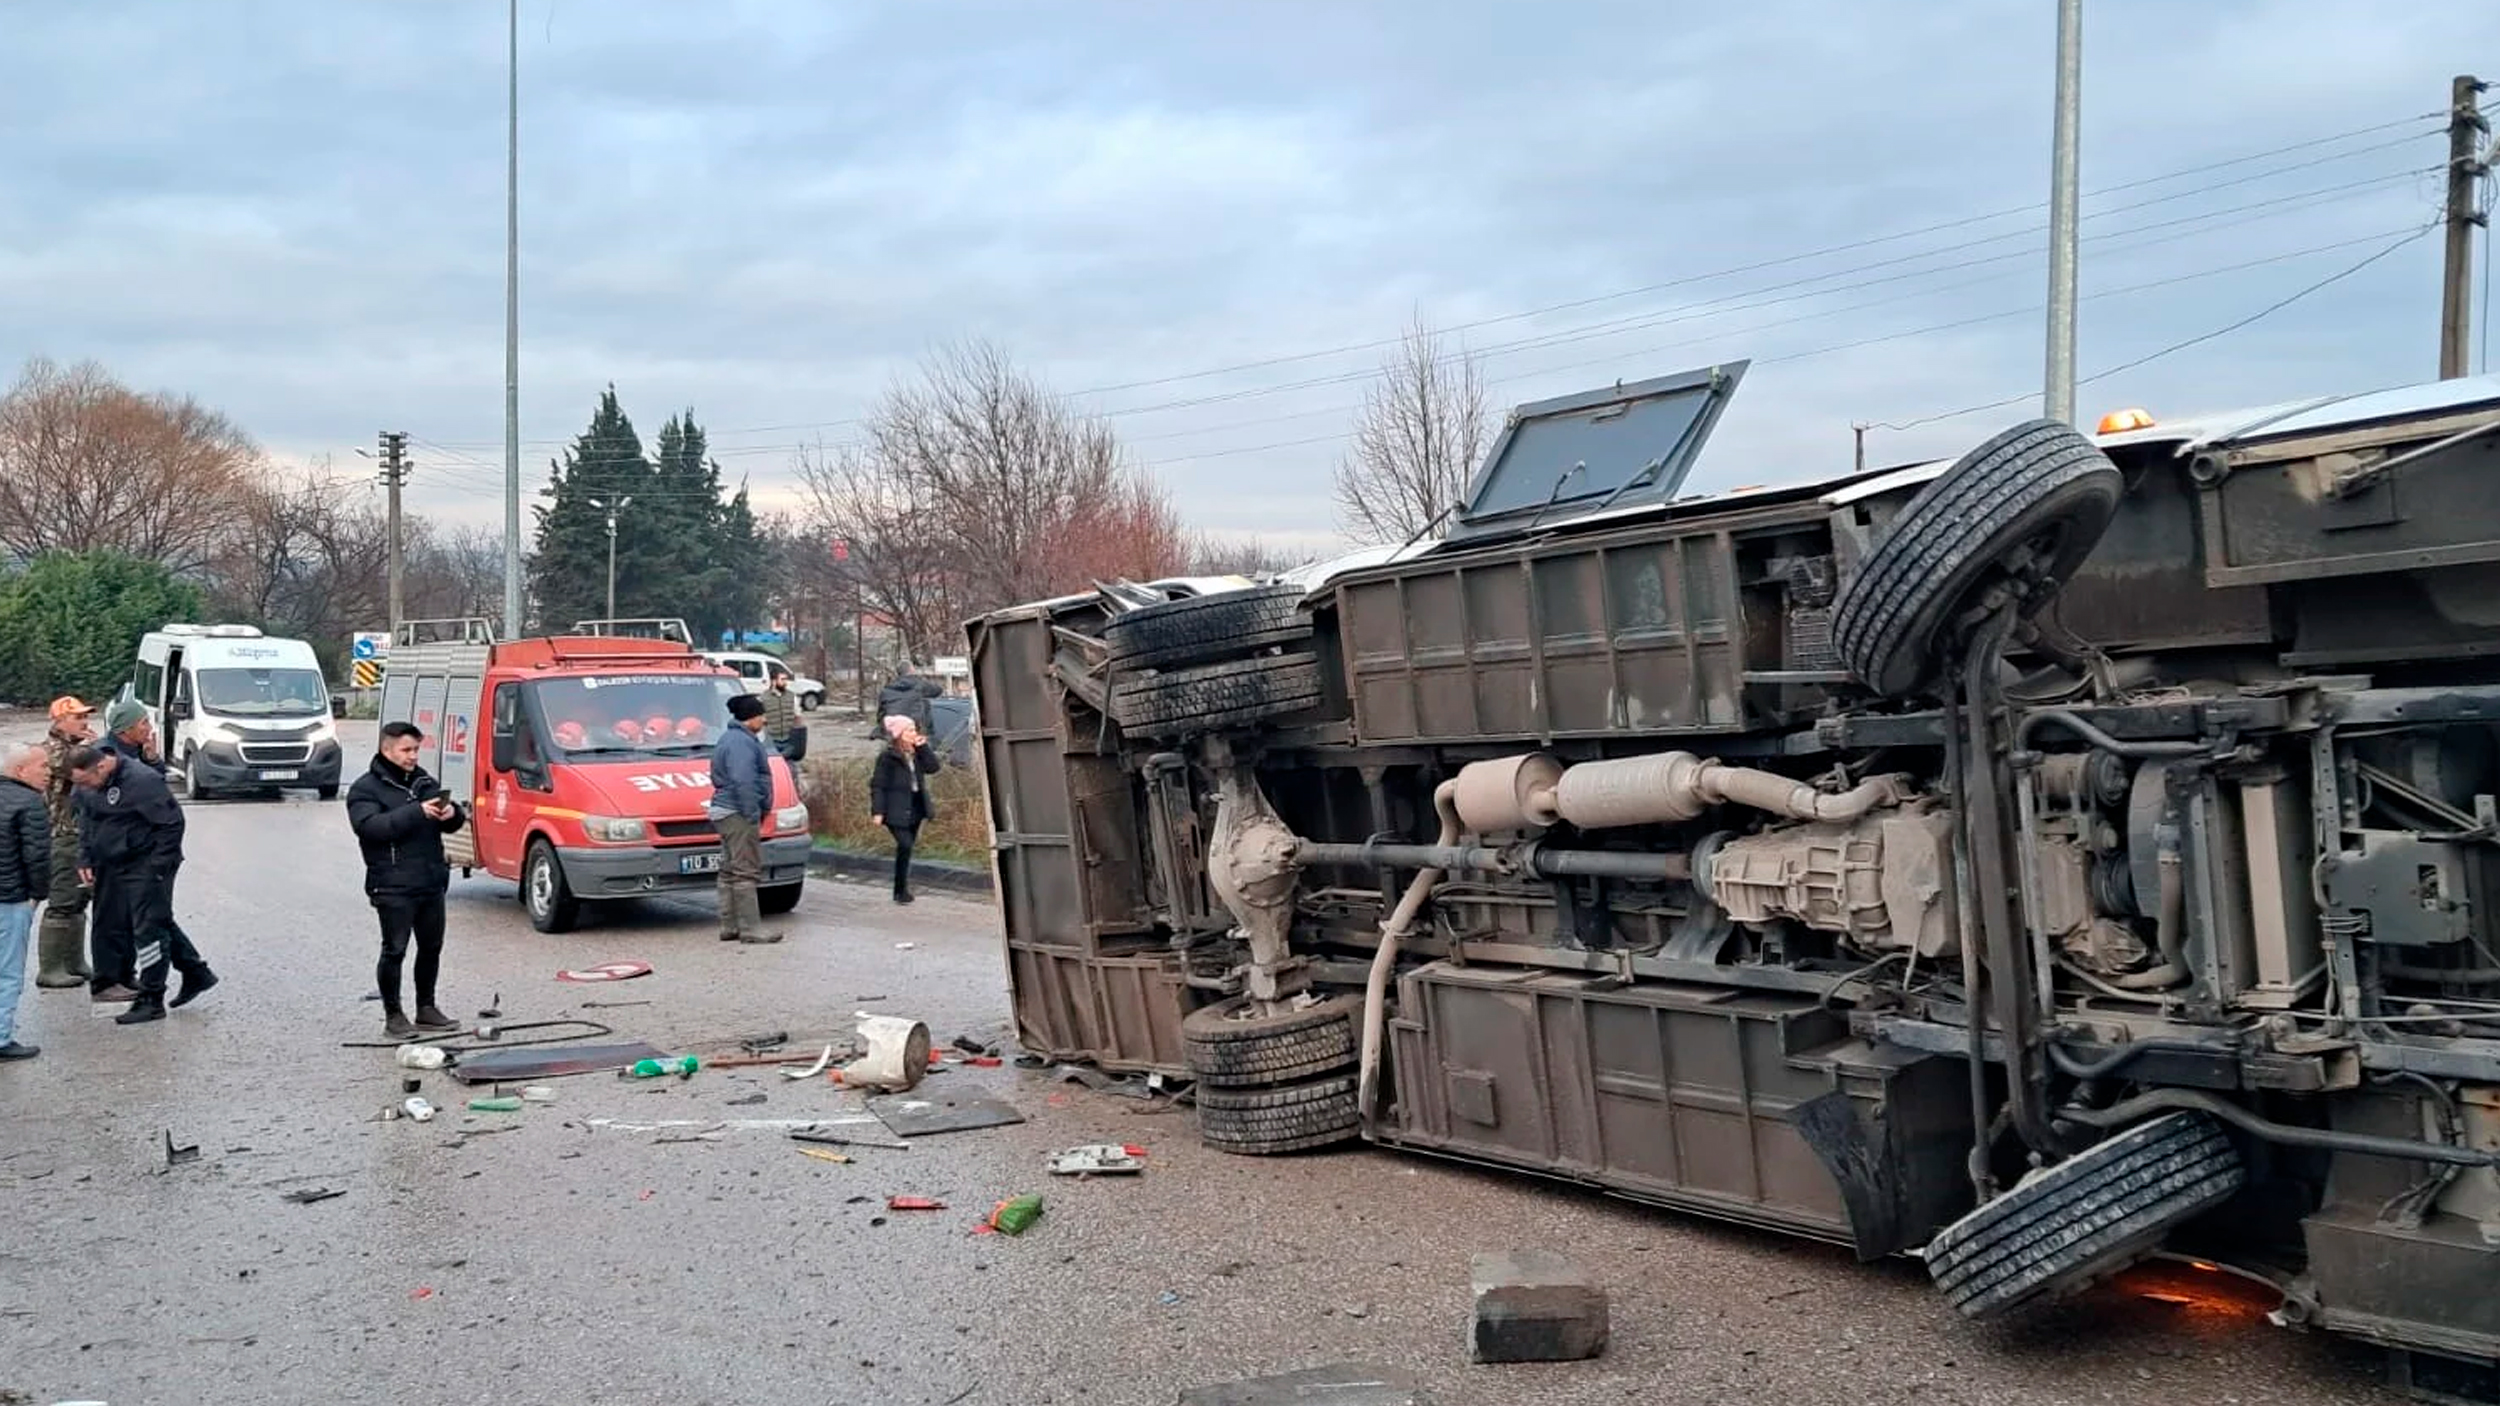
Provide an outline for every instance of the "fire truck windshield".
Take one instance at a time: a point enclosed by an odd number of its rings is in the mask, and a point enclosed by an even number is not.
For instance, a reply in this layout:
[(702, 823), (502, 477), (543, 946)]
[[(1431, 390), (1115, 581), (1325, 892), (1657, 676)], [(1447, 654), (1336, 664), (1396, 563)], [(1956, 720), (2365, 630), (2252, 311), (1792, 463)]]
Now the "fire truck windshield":
[(583, 759), (609, 755), (707, 755), (729, 722), (726, 701), (743, 691), (739, 680), (726, 675), (663, 673), (552, 678), (531, 683), (548, 746), (557, 757)]

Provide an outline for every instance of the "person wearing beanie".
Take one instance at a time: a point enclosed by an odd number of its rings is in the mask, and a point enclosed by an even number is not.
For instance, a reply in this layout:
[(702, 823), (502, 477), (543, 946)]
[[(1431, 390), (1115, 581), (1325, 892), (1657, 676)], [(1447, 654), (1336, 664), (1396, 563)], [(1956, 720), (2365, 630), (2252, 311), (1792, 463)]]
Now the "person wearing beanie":
[(885, 717), (882, 722), (890, 744), (879, 755), (872, 771), (870, 795), (873, 822), (887, 828), (896, 846), (892, 898), (897, 905), (914, 902), (909, 886), (909, 870), (917, 833), (922, 823), (935, 813), (923, 778), (940, 770), (938, 759), (912, 718), (898, 714)]
[(183, 858), (184, 817), (163, 777), (155, 769), (116, 750), (82, 747), (70, 755), (70, 767), (80, 791), (83, 865), (91, 872), (100, 896), (99, 908), (116, 912), (135, 945), (136, 1000), (116, 1021), (128, 1025), (163, 1020), (168, 1008), (166, 987), (169, 968), (182, 974), (183, 984), (170, 1006), (187, 1005), (219, 981), (172, 917), (175, 879)]
[(733, 722), (715, 746), (710, 769), (713, 792), (706, 814), (722, 838), (722, 858), (718, 886), (721, 940), (755, 944), (775, 943), (782, 935), (763, 931), (758, 886), (763, 875), (761, 828), (772, 802), (773, 784), (768, 755), (759, 735), (765, 725), (765, 703), (752, 694), (740, 693), (730, 697), (726, 706)]
[[(44, 795), (51, 839), (51, 869), (39, 926), (37, 987), (70, 989), (87, 985), (95, 974), (87, 952), (87, 921), (91, 892), (80, 877), (78, 809), (66, 759), (71, 751), (90, 742), (96, 710), (73, 695), (54, 699), (49, 708), (50, 725), (43, 744), (49, 765)], [(133, 991), (117, 992), (124, 1001), (136, 997)]]

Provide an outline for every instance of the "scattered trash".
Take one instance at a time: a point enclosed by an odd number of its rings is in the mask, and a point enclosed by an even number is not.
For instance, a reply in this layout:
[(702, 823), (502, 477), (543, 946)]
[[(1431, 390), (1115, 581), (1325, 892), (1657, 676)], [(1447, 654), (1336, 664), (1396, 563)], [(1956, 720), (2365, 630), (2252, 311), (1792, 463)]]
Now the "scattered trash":
[(646, 1189), (640, 1192), (637, 1199), (640, 1201), (649, 1201), (655, 1196), (656, 1192), (652, 1189)]
[(396, 1060), (400, 1067), (413, 1070), (440, 1070), (450, 1061), (446, 1051), (437, 1046), (410, 1044), (397, 1047)]
[(471, 1033), (478, 1039), (484, 1041), (493, 1041), (498, 1039), (498, 1027), (491, 1024), (481, 1023)]
[(612, 1002), (584, 1001), (578, 1004), (584, 1009), (613, 1009), (652, 1005), (655, 1002), (648, 1000), (613, 1001)]
[(294, 1204), (307, 1205), (330, 1199), (342, 1197), (348, 1193), (344, 1190), (319, 1187), (294, 1190), (285, 1194), (283, 1199)]
[(470, 1099), (466, 1106), (470, 1112), (518, 1113), (524, 1105), (519, 1097), (480, 1097)]
[(652, 1078), (673, 1074), (682, 1079), (690, 1078), (700, 1067), (700, 1062), (696, 1056), (690, 1054), (676, 1057), (644, 1058), (637, 1061), (621, 1072), (621, 1077)]
[(916, 943), (907, 941), (895, 943), (895, 949), (901, 951), (907, 951), (916, 949)]
[(965, 1054), (979, 1056), (991, 1056), (999, 1053), (997, 1047), (987, 1044), (967, 1035), (958, 1035), (950, 1042), (953, 1048)]
[(556, 1092), (552, 1087), (534, 1085), (525, 1087), (521, 1091), (520, 1096), (525, 1102), (541, 1104), (554, 1103), (558, 1097)]
[(1166, 1290), (1158, 1295), (1158, 1302), (1167, 1307), (1177, 1305), (1182, 1301), (1182, 1296), (1175, 1290)]
[(1115, 1076), (1100, 1070), (1081, 1066), (1061, 1065), (1054, 1072), (1054, 1078), (1061, 1083), (1076, 1082), (1090, 1090), (1115, 1096), (1140, 1100), (1151, 1100), (1157, 1090), (1143, 1078), (1135, 1076)]
[(767, 1102), (767, 1096), (761, 1092), (754, 1092), (743, 1096), (730, 1099), (726, 1101), (728, 1106), (747, 1106), (760, 1105)]
[(479, 1010), (478, 1017), (482, 1020), (491, 1020), (500, 1018), (502, 1014), (500, 1007), (500, 993), (496, 992), (490, 1001), (489, 1005)]
[(850, 1164), (855, 1160), (846, 1155), (817, 1148), (802, 1147), (797, 1149), (802, 1155), (818, 1160), (838, 1164)]
[(420, 1301), (429, 1299), (435, 1296), (435, 1290), (430, 1287), (420, 1287), (410, 1294), (411, 1299)]
[(897, 1195), (888, 1197), (887, 1206), (888, 1211), (940, 1211), (948, 1209), (943, 1201), (925, 1197), (905, 1195)]
[(863, 1146), (906, 1151), (911, 1144), (896, 1136), (872, 1115), (863, 1114), (856, 1117), (829, 1120), (793, 1130), (788, 1135), (794, 1141), (835, 1145)]
[(793, 1081), (810, 1079), (824, 1072), (830, 1066), (835, 1046), (828, 1044), (815, 1062), (802, 1070), (784, 1070), (785, 1076)]
[(435, 1115), (435, 1109), (428, 1101), (421, 1097), (411, 1097), (405, 1101), (402, 1107), (407, 1117), (418, 1122), (430, 1121)]
[(627, 980), (650, 975), (654, 969), (650, 963), (639, 961), (617, 961), (586, 968), (559, 971), (556, 975), (557, 980), (580, 983), (603, 982)]
[(777, 1031), (745, 1038), (739, 1042), (742, 1049), (752, 1054), (759, 1054), (778, 1049), (786, 1045), (789, 1039), (787, 1032)]
[(866, 1047), (866, 1054), (842, 1068), (842, 1081), (851, 1086), (903, 1090), (915, 1088), (931, 1067), (931, 1042), (926, 1026), (917, 1021), (856, 1011), (859, 1034)]
[(1037, 1194), (1023, 1194), (998, 1203), (982, 1224), (995, 1232), (1010, 1235), (1020, 1235), (1042, 1215), (1044, 1200)]
[(1013, 1063), (1019, 1070), (1039, 1070), (1048, 1066), (1049, 1061), (1042, 1056), (1029, 1053), (1017, 1056)]
[(654, 1139), (652, 1145), (665, 1145), (691, 1143), (705, 1143), (725, 1141), (725, 1130), (715, 1127), (705, 1131), (687, 1135), (667, 1136)]
[(465, 1084), (517, 1082), (627, 1068), (642, 1059), (661, 1057), (662, 1051), (644, 1042), (636, 1041), (618, 1044), (568, 1046), (548, 1048), (510, 1048), (467, 1054), (452, 1068), (452, 1077)]
[(197, 1145), (179, 1146), (174, 1142), (169, 1129), (164, 1132), (164, 1142), (166, 1165), (168, 1169), (198, 1161), (201, 1155), (201, 1148)]
[(1092, 1144), (1063, 1151), (1051, 1157), (1047, 1168), (1052, 1175), (1107, 1175), (1140, 1173), (1146, 1168), (1147, 1149), (1135, 1144)]
[(871, 1217), (868, 1223), (872, 1228), (881, 1227), (887, 1224), (887, 1217), (879, 1215)]
[(897, 1136), (906, 1137), (1007, 1126), (1025, 1122), (1023, 1115), (1001, 1101), (981, 1098), (939, 1099), (888, 1096), (869, 1099), (866, 1107)]
[(402, 1078), (402, 1091), (404, 1095), (413, 1095), (422, 1092), (423, 1086), (423, 1079), (414, 1073)]

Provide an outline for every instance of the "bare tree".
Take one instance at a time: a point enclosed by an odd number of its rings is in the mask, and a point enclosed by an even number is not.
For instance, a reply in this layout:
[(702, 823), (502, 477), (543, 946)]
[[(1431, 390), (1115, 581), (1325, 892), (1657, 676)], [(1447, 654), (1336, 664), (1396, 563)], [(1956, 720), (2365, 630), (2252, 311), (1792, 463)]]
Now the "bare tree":
[(1284, 572), (1315, 558), (1317, 554), (1291, 550), (1256, 536), (1230, 537), (1201, 531), (1191, 538), (1187, 554), (1187, 572), (1198, 575), (1237, 575), (1253, 577)]
[(1335, 494), (1346, 530), (1364, 542), (1397, 542), (1444, 529), (1486, 448), (1489, 433), (1483, 382), (1478, 359), (1464, 348), (1445, 353), (1441, 337), (1417, 315), (1396, 350), (1387, 357), (1356, 421), (1351, 448), (1335, 474)]
[(256, 483), (261, 454), (251, 438), (225, 416), (187, 397), (133, 392), (91, 361), (65, 369), (36, 357), (0, 399), (0, 547), (20, 556), (111, 549), (186, 573), (207, 566)]
[(955, 554), (918, 477), (895, 471), (859, 447), (828, 448), (801, 449), (796, 467), (806, 495), (801, 559), (793, 573), (798, 590), (824, 603), (882, 616), (892, 624), (908, 654), (923, 658), (952, 632), (950, 583)]

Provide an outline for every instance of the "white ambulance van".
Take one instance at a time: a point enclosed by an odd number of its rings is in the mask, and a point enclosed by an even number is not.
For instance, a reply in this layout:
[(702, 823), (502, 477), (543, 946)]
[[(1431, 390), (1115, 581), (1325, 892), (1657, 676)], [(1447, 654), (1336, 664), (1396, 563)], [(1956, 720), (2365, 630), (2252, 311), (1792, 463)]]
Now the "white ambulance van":
[(192, 800), (247, 793), (270, 795), (282, 789), (311, 789), (325, 800), (336, 799), (341, 785), (342, 749), (332, 717), (330, 691), (312, 647), (304, 641), (269, 637), (250, 625), (176, 623), (142, 636), (131, 682), (123, 691), (150, 709), (165, 758)]

